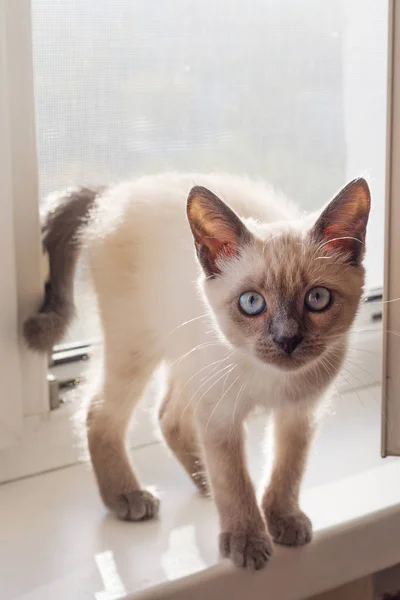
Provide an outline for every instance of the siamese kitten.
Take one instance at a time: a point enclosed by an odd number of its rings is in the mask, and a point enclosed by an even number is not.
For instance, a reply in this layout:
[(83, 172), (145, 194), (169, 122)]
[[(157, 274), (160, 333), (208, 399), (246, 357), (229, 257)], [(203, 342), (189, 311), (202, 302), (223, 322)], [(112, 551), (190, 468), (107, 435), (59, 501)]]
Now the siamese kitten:
[[(142, 488), (128, 460), (124, 438), (131, 414), (155, 368), (164, 361), (168, 373), (167, 390), (158, 415), (165, 439), (197, 487), (205, 494), (210, 488), (218, 509), (221, 529), (219, 541), (222, 556), (231, 558), (236, 565), (250, 569), (262, 569), (272, 553), (272, 542), (299, 546), (312, 540), (312, 523), (299, 507), (299, 489), (315, 425), (315, 406), (327, 394), (344, 359), (349, 329), (357, 311), (364, 282), (363, 256), (371, 196), (365, 179), (356, 179), (343, 188), (320, 214), (302, 217), (293, 206), (263, 183), (226, 175), (191, 175), (167, 174), (100, 189), (80, 189), (60, 195), (44, 217), (43, 242), (50, 259), (50, 275), (42, 308), (25, 323), (25, 338), (32, 348), (46, 352), (61, 339), (73, 315), (73, 279), (80, 249), (86, 252), (97, 299), (103, 335), (102, 380), (92, 400), (87, 419), (89, 449), (100, 492), (105, 505), (121, 519), (137, 521), (157, 516), (159, 499)], [(244, 450), (244, 421), (256, 406), (273, 415), (275, 436), (274, 468), (259, 507), (247, 469)]]

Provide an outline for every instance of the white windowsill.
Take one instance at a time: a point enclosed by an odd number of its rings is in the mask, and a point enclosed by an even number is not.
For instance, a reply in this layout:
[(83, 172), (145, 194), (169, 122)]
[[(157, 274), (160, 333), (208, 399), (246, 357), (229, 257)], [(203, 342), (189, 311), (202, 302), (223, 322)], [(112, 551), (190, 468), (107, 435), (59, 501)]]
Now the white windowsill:
[[(306, 491), (303, 498), (303, 506), (313, 520), (315, 533), (313, 543), (301, 549), (276, 548), (274, 556), (265, 571), (255, 574), (248, 574), (236, 569), (227, 561), (211, 566), (192, 575), (174, 580), (143, 592), (129, 595), (128, 599), (135, 600), (216, 600), (220, 598), (262, 600), (269, 598), (276, 600), (301, 600), (340, 586), (365, 576), (377, 573), (400, 562), (398, 535), (400, 524), (400, 464), (393, 463), (337, 482)], [(191, 549), (181, 550), (182, 556)]]
[[(339, 396), (326, 416), (312, 454), (305, 482), (302, 503), (312, 518), (316, 532), (314, 543), (303, 549), (277, 549), (267, 569), (262, 574), (248, 575), (237, 571), (227, 562), (219, 563), (217, 555), (217, 516), (213, 502), (199, 497), (176, 461), (160, 444), (155, 443), (133, 450), (133, 459), (144, 483), (159, 490), (162, 502), (160, 521), (135, 524), (118, 522), (107, 514), (100, 501), (89, 466), (84, 464), (0, 486), (1, 515), (8, 515), (0, 529), (0, 600), (83, 600), (87, 598), (110, 600), (129, 596), (139, 599), (214, 599), (228, 597), (232, 600), (252, 599), (297, 600), (400, 562), (398, 535), (400, 528), (400, 463), (395, 459), (379, 459), (379, 388), (373, 387)], [(249, 461), (254, 479), (259, 481), (264, 460), (260, 448), (262, 420), (257, 418), (250, 428)]]

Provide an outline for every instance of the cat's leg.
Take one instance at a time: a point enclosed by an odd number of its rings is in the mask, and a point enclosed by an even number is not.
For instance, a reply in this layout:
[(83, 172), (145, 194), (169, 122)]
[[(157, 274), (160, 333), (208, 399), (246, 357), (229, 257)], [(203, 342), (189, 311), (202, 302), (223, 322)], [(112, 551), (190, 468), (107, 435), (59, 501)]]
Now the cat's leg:
[[(209, 487), (205, 470), (202, 459), (200, 446), (191, 411), (184, 411), (185, 406), (190, 402), (190, 398), (186, 393), (184, 399), (179, 387), (178, 387), (171, 381), (160, 406), (159, 415), (159, 423), (165, 439), (168, 445), (183, 466), (202, 495), (209, 495)], [(176, 406), (176, 401), (179, 395), (182, 403)]]
[(310, 520), (301, 510), (299, 506), (299, 491), (314, 430), (315, 421), (313, 412), (303, 406), (296, 408), (285, 407), (274, 412), (274, 444), (275, 448), (273, 468), (269, 484), (262, 499), (262, 507), (268, 524), (269, 530), (275, 542), (286, 545), (298, 546), (310, 542), (312, 537), (312, 525)]
[(220, 552), (223, 557), (230, 558), (235, 565), (252, 570), (258, 570), (264, 567), (272, 553), (272, 541), (268, 533), (264, 518), (258, 506), (254, 488), (247, 470), (245, 455), (243, 421), (237, 417), (236, 424), (232, 424), (232, 409), (237, 393), (226, 399), (229, 413), (225, 414), (219, 413), (219, 407), (223, 406), (220, 398), (216, 400), (215, 408), (199, 411), (198, 427), (213, 495), (218, 509), (221, 530), (220, 537)]
[(125, 445), (125, 435), (132, 411), (155, 367), (155, 363), (137, 352), (126, 352), (107, 361), (104, 370), (104, 382), (101, 389), (93, 398), (88, 412), (87, 423), (89, 450), (100, 493), (105, 505), (113, 511), (119, 519), (137, 521), (154, 517), (158, 514), (159, 502), (157, 498), (142, 488), (130, 464)]

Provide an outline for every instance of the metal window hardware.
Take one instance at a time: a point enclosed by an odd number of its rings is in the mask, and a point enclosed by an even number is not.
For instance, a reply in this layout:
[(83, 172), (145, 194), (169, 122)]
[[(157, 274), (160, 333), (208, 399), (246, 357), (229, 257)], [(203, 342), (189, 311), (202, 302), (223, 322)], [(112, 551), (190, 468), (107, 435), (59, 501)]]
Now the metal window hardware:
[(60, 404), (59, 387), (58, 382), (55, 376), (49, 373), (47, 376), (47, 380), (49, 387), (49, 400), (50, 410), (54, 410), (59, 408)]
[(82, 381), (82, 377), (76, 373), (79, 371), (79, 363), (89, 360), (89, 355), (88, 351), (89, 347), (89, 343), (73, 345), (65, 345), (61, 347), (56, 347), (53, 352), (49, 362), (49, 366), (50, 372), (47, 377), (49, 388), (49, 398), (50, 410), (58, 409), (65, 401), (62, 393), (74, 388)]

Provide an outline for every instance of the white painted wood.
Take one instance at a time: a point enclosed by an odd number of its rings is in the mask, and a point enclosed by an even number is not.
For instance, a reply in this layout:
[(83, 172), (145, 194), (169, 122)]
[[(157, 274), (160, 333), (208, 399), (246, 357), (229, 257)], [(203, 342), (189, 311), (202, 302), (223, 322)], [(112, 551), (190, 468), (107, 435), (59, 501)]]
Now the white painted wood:
[(20, 333), (22, 320), (36, 308), (41, 299), (41, 250), (36, 177), (37, 171), (36, 167), (31, 43), (30, 0), (15, 2), (11, 0), (0, 0), (0, 187), (1, 191), (0, 214), (0, 254), (1, 258), (0, 281), (0, 465), (4, 465), (8, 449), (19, 453), (27, 430), (23, 415), (47, 416), (48, 412), (46, 373), (46, 359), (28, 351), (24, 344)]
[[(224, 598), (231, 600), (300, 600), (358, 579), (400, 561), (398, 534), (400, 526), (400, 463), (394, 459), (382, 460), (379, 456), (379, 402), (365, 389), (358, 394), (346, 394), (332, 407), (313, 449), (302, 495), (302, 505), (314, 522), (315, 538), (312, 544), (302, 549), (277, 548), (269, 565), (262, 573), (249, 575), (235, 569), (227, 562), (219, 562), (217, 549), (218, 517), (213, 501), (199, 497), (189, 479), (174, 457), (158, 444), (136, 449), (130, 454), (143, 484), (157, 489), (161, 499), (160, 520), (135, 524), (118, 521), (108, 515), (100, 500), (89, 465), (80, 465), (0, 486), (0, 600), (74, 600), (122, 598), (130, 594), (132, 599), (217, 600)], [(254, 422), (248, 436), (250, 469), (255, 481), (260, 481), (264, 465), (260, 448), (261, 423)]]
[[(36, 152), (33, 81), (30, 0), (1, 0), (5, 21), (5, 34), (2, 39), (6, 50), (7, 72), (7, 79), (1, 87), (2, 93), (9, 105), (9, 140), (11, 152), (12, 201), (15, 235), (15, 257), (18, 298), (18, 312), (19, 326), (35, 310), (42, 300), (43, 291), (41, 274), (42, 264), (40, 232)], [(19, 335), (19, 350), (22, 372), (22, 387), (24, 414), (29, 415), (45, 414), (48, 410), (48, 394), (46, 379), (47, 359), (28, 350)]]
[[(19, 442), (22, 431), (22, 408), (21, 375), (18, 348), (17, 286), (15, 272), (15, 244), (13, 224), (12, 186), (11, 167), (11, 156), (8, 100), (6, 94), (0, 93), (0, 188), (1, 192), (0, 211), (0, 349), (0, 449)], [(0, 1), (0, 90), (6, 89), (7, 79), (7, 49), (5, 39), (6, 22), (5, 18), (4, 3)]]
[(384, 336), (382, 410), (382, 455), (400, 455), (400, 349), (399, 336), (400, 314), (400, 304), (398, 300), (400, 296), (400, 190), (400, 5), (392, 0), (390, 4), (389, 57), (388, 85), (387, 168), (387, 191), (386, 195), (385, 252), (384, 318), (383, 326)]
[(365, 578), (352, 582), (334, 590), (315, 596), (311, 600), (374, 600), (372, 577), (365, 577)]
[[(0, 483), (11, 480), (79, 463), (88, 459), (86, 444), (85, 419), (85, 412), (81, 407), (80, 390), (72, 393), (74, 398), (66, 396), (67, 401), (57, 409), (43, 416), (39, 415), (24, 418), (20, 442), (17, 446), (0, 451)], [(151, 400), (147, 396), (137, 408), (134, 420), (131, 426), (128, 445), (132, 448), (138, 448), (159, 440), (159, 436), (154, 421), (154, 411), (150, 411)]]
[[(274, 556), (266, 569), (256, 576), (250, 576), (224, 562), (213, 566), (207, 565), (184, 578), (171, 579), (154, 588), (127, 596), (131, 600), (195, 600), (228, 598), (232, 600), (241, 600), (245, 598), (260, 600), (270, 597), (274, 600), (301, 600), (374, 573), (399, 561), (399, 550), (395, 530), (400, 526), (400, 488), (394, 491), (392, 481), (400, 475), (399, 464), (390, 464), (374, 471), (369, 471), (347, 480), (336, 481), (333, 485), (313, 489), (305, 494), (305, 501), (316, 524), (317, 531), (313, 543), (302, 549), (276, 548)], [(194, 550), (193, 546), (183, 545), (187, 555), (193, 557)], [(166, 549), (164, 556), (174, 551), (171, 543)], [(180, 553), (176, 544), (175, 559), (178, 564)], [(316, 517), (318, 513), (322, 519), (317, 525)], [(369, 600), (368, 595), (361, 600)], [(335, 516), (331, 522), (332, 511)], [(167, 563), (164, 557), (163, 564)]]

